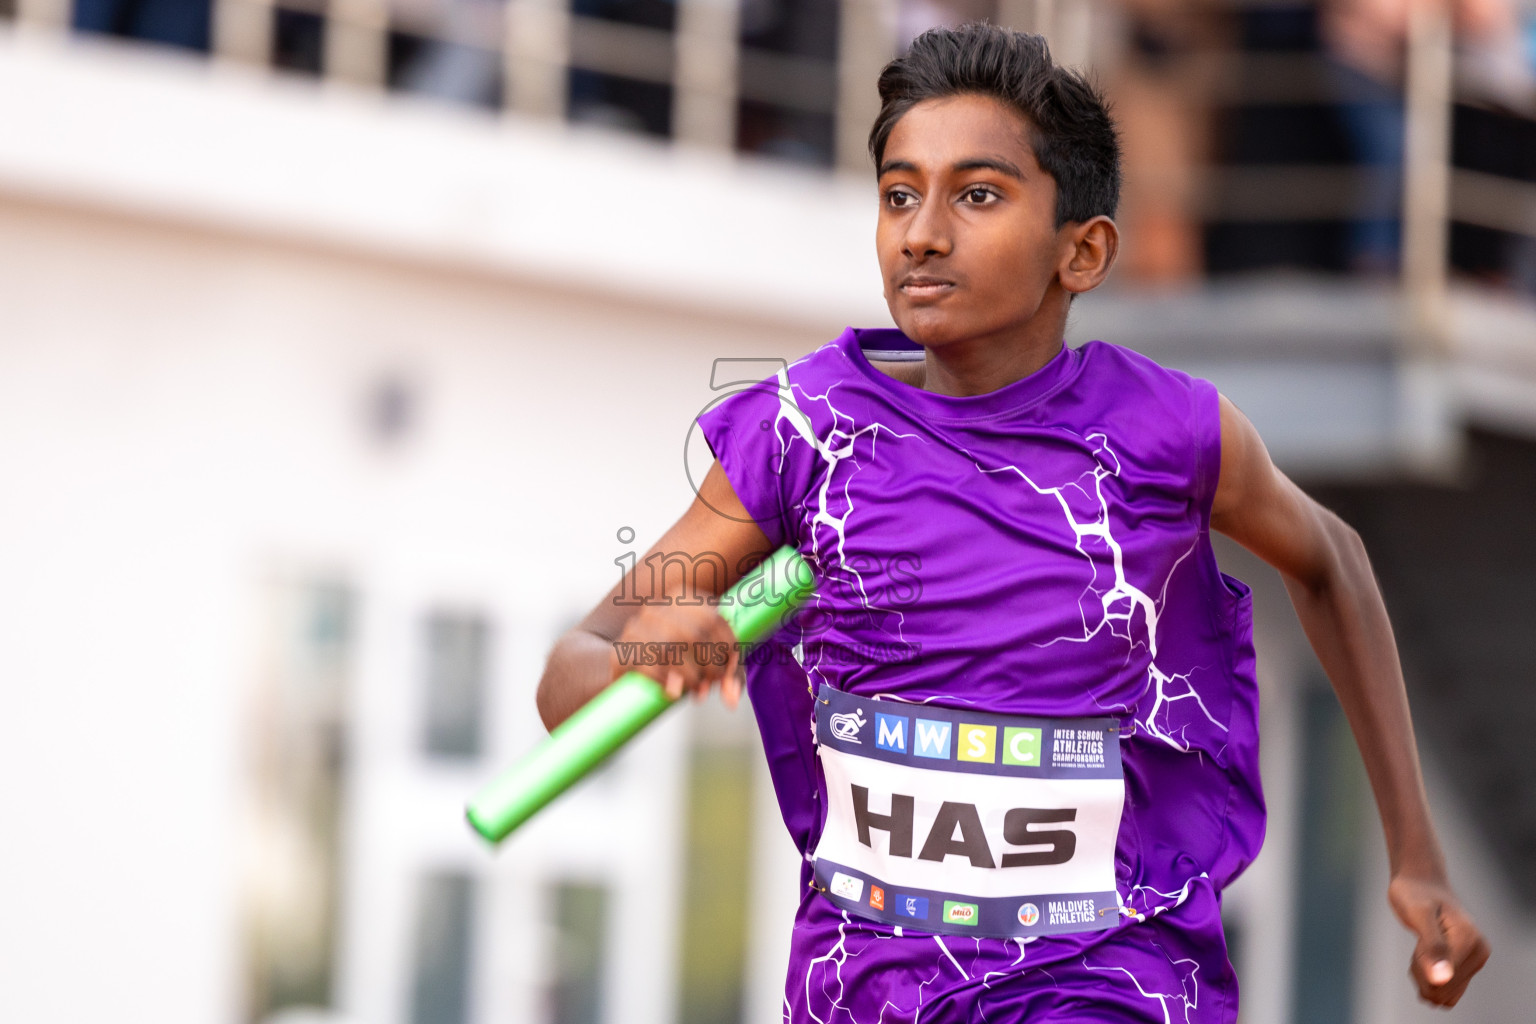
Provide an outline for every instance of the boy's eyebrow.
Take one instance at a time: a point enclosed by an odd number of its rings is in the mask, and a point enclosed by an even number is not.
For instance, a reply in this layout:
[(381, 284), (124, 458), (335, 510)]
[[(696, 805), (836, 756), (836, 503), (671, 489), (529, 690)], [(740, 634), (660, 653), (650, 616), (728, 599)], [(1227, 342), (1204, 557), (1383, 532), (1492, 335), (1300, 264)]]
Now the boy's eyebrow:
[(996, 156), (992, 157), (974, 158), (956, 163), (952, 169), (956, 171), (964, 171), (986, 169), (994, 170), (1020, 180), (1024, 180), (1024, 175), (1020, 168), (1012, 162)]
[[(1025, 177), (1021, 169), (1015, 164), (1001, 157), (991, 156), (971, 158), (954, 163), (951, 170), (955, 172), (990, 169), (1023, 181)], [(917, 166), (909, 161), (901, 160), (891, 160), (881, 164), (878, 173), (879, 178), (896, 171), (915, 172), (919, 170)]]

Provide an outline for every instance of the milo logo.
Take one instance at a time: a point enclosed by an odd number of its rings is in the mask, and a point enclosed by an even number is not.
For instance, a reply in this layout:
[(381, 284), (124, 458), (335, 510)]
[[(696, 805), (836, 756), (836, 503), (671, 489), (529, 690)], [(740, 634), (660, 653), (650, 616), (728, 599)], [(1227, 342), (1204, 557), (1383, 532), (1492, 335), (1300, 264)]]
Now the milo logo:
[(945, 923), (973, 926), (977, 924), (979, 916), (978, 905), (945, 900), (943, 907), (943, 919)]

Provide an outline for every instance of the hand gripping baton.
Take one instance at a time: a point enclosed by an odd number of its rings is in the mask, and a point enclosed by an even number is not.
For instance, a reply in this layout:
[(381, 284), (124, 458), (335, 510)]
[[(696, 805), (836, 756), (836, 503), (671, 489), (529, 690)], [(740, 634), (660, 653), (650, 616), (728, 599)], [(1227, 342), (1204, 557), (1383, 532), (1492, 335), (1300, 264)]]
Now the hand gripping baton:
[[(479, 792), (466, 807), (466, 818), (476, 831), (493, 844), (501, 840), (598, 765), (674, 703), (660, 684), (638, 672), (628, 672), (608, 686), (558, 727), (538, 747)], [(723, 595), (717, 609), (741, 642), (752, 643), (770, 636), (792, 612), (802, 605), (813, 589), (812, 572), (794, 548), (785, 545)]]

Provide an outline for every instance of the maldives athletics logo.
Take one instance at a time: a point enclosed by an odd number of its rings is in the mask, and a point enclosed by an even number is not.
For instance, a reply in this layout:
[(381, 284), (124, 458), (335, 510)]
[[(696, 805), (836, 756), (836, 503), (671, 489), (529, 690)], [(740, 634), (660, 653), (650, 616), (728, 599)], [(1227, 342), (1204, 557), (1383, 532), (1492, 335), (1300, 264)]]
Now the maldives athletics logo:
[(1017, 914), (1017, 918), (1020, 924), (1025, 927), (1031, 927), (1039, 922), (1040, 916), (1038, 907), (1032, 903), (1026, 902), (1019, 907)]

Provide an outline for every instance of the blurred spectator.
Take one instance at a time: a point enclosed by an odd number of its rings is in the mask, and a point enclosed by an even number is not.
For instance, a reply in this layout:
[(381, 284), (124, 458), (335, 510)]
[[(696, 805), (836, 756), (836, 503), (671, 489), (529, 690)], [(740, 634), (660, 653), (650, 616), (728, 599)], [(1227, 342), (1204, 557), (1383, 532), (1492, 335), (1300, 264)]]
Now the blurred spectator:
[(498, 45), (503, 23), (501, 5), (493, 0), (392, 0), (385, 81), (390, 89), (493, 110), (501, 106), (503, 90), (502, 56)]
[(498, 51), (464, 44), (448, 39), (429, 38), (393, 31), (390, 38), (388, 84), (392, 89), (468, 105), (494, 109), (500, 106), (502, 98), (502, 61)]
[(205, 52), (209, 49), (211, 0), (74, 0), (73, 25), (77, 30), (164, 44)]
[(1204, 265), (1199, 183), (1202, 168), (1211, 161), (1213, 63), (1199, 58), (1219, 45), (1224, 21), (1217, 11), (1203, 3), (1182, 0), (1127, 0), (1123, 4), (1125, 46), (1106, 83), (1122, 138), (1125, 173), (1122, 207), (1117, 219), (1123, 230), (1122, 272), (1134, 280), (1157, 283), (1185, 282), (1201, 274)]
[[(1406, 45), (1410, 17), (1416, 0), (1328, 0), (1321, 9), (1321, 32), (1353, 162), (1363, 169), (1349, 236), (1348, 266), (1358, 272), (1392, 274), (1398, 270), (1405, 128), (1403, 95)], [(1465, 49), (1484, 55), (1507, 49), (1518, 40), (1514, 10), (1508, 0), (1417, 0), (1448, 5), (1456, 34)], [(1484, 61), (1463, 62), (1468, 67)]]
[(1461, 58), (1457, 64), (1458, 95), (1462, 98), (1485, 102), (1529, 115), (1536, 114), (1536, 51), (1531, 45), (1536, 39), (1536, 0), (1482, 0), (1488, 9), (1480, 11), (1475, 25), (1467, 26), (1460, 42)]
[[(574, 66), (568, 74), (569, 116), (573, 121), (601, 125), (666, 137), (672, 133), (673, 88), (670, 84), (643, 80)], [(676, 31), (677, 6), (674, 0), (571, 0), (571, 12), (578, 16), (664, 32)]]

